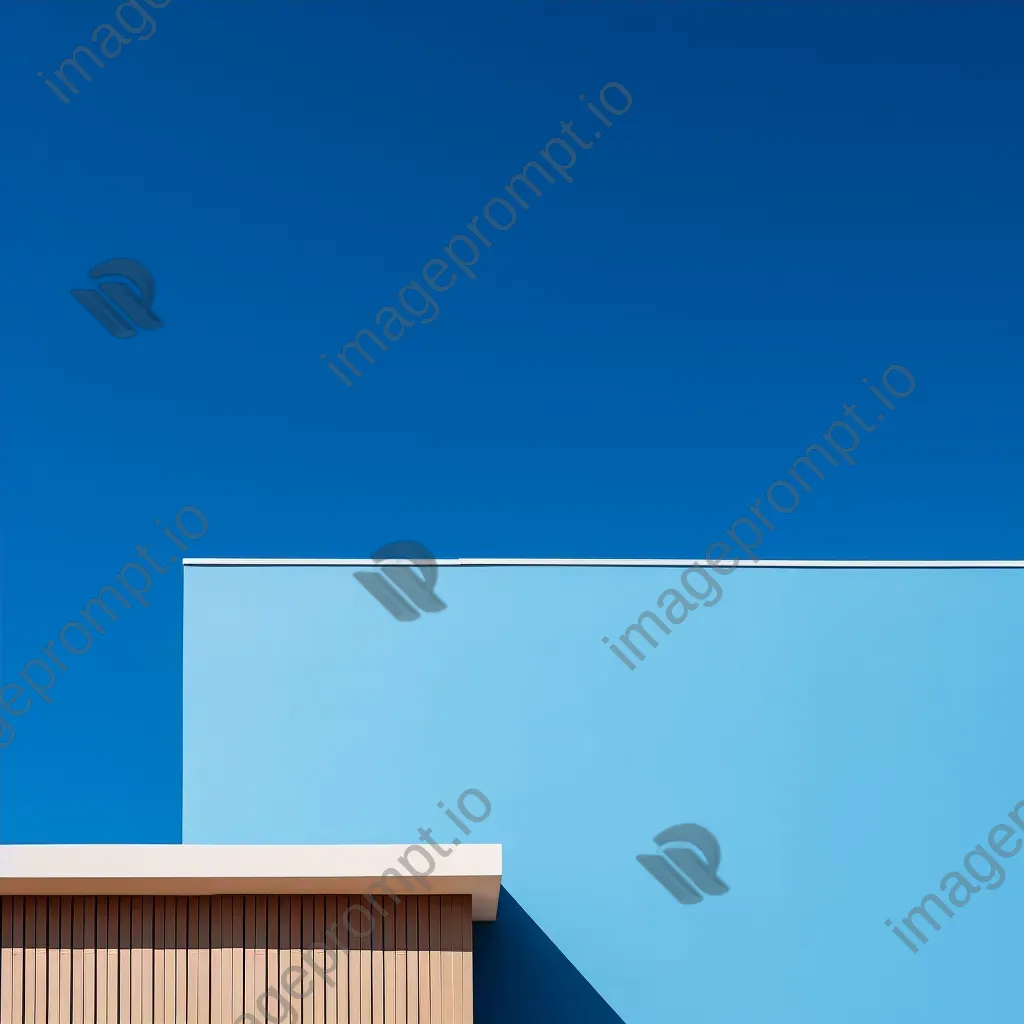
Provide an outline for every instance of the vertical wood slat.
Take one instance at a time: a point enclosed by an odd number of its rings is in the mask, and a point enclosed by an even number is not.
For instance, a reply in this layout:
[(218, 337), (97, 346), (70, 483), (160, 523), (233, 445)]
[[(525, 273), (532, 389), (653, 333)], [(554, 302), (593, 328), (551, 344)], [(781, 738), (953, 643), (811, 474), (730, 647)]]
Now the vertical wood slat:
[(187, 1020), (187, 956), (188, 934), (188, 897), (179, 895), (175, 900), (175, 1019), (178, 1024), (190, 1024)]
[(118, 897), (109, 897), (106, 901), (105, 915), (106, 919), (106, 953), (103, 967), (106, 976), (104, 1000), (105, 1012), (102, 1024), (118, 1024), (119, 976), (119, 955), (120, 901)]
[[(41, 999), (37, 988), (37, 1015), (44, 1020), (48, 1011), (47, 1007), (58, 1008), (60, 1003), (60, 921), (61, 899), (57, 897), (47, 898), (47, 918), (44, 935), (44, 950), (46, 967), (44, 978), (45, 989)], [(39, 979), (37, 969), (37, 986)], [(37, 925), (37, 941), (39, 936)], [(42, 1000), (48, 1000), (47, 1004)]]
[(314, 1009), (313, 1004), (313, 994), (314, 986), (310, 983), (314, 974), (311, 967), (314, 937), (313, 926), (314, 922), (313, 907), (313, 897), (304, 895), (301, 899), (301, 920), (302, 924), (300, 965), (301, 971), (293, 980), (294, 989), (298, 994), (295, 1001), (299, 1004), (300, 1018), (304, 1024), (313, 1024)]
[(12, 965), (13, 974), (11, 980), (11, 1006), (20, 1012), (24, 1004), (25, 988), (25, 970), (27, 962), (27, 952), (25, 948), (25, 933), (27, 913), (27, 901), (21, 896), (12, 898), (12, 930), (11, 935), (13, 948)]
[(132, 919), (132, 897), (121, 897), (119, 901), (119, 925), (117, 966), (118, 972), (118, 1015), (115, 1019), (121, 1024), (126, 1024), (130, 1021), (131, 1005), (131, 941)]
[(404, 903), (406, 910), (407, 979), (407, 1016), (408, 1024), (419, 1024), (420, 1019), (418, 998), (419, 986), (418, 923), (418, 901), (414, 899), (406, 899)]
[(101, 896), (96, 899), (96, 939), (97, 943), (96, 958), (96, 1024), (106, 1024), (108, 1017), (108, 982), (107, 978), (108, 968), (108, 897)]
[(154, 1024), (154, 966), (156, 955), (156, 945), (154, 933), (154, 897), (145, 895), (142, 899), (141, 912), (141, 1024)]
[(384, 1024), (395, 1024), (396, 1016), (395, 1010), (396, 994), (396, 966), (395, 903), (382, 895), (380, 899), (383, 917), (382, 940), (383, 952)]
[[(255, 967), (255, 976), (253, 984), (253, 998), (251, 1012), (258, 1021), (259, 1013), (257, 1006), (257, 1001), (267, 990), (268, 984), (272, 984), (272, 980), (268, 978), (267, 965), (268, 956), (267, 919), (267, 908), (268, 900), (266, 895), (257, 895), (255, 899), (254, 957)], [(205, 1020), (199, 1024), (209, 1024)]]
[(202, 897), (199, 901), (199, 931), (198, 938), (200, 950), (198, 986), (199, 992), (199, 1005), (198, 1024), (210, 1024), (211, 1016), (211, 899)]
[(354, 899), (357, 910), (352, 916), (353, 927), (359, 932), (359, 951), (360, 1016), (356, 1019), (361, 1023), (372, 1024), (372, 960), (371, 956), (372, 946), (372, 910), (366, 897), (361, 896)]
[(456, 895), (451, 897), (452, 912), (451, 917), (451, 942), (453, 969), (452, 989), (453, 1001), (453, 1019), (457, 1024), (461, 1024), (463, 1016), (462, 1003), (463, 966), (462, 933), (463, 896)]
[(163, 950), (164, 968), (164, 1008), (165, 1024), (177, 1024), (176, 998), (177, 992), (177, 979), (176, 975), (177, 961), (176, 947), (177, 943), (177, 898), (169, 896), (165, 898), (164, 917), (164, 946)]
[[(287, 1000), (294, 1009), (292, 1020), (301, 1022), (301, 996), (296, 996), (293, 988), (296, 984), (296, 978), (301, 976), (302, 916), (302, 900), (300, 896), (294, 895), (289, 898), (290, 916), (290, 932), (288, 965), (282, 972), (282, 998)], [(301, 993), (301, 982), (296, 986)]]
[(418, 907), (418, 916), (419, 1008), (420, 1024), (431, 1024), (430, 981), (431, 966), (430, 961), (430, 941), (429, 900), (417, 899)]
[[(272, 895), (267, 898), (267, 985), (262, 1001), (257, 996), (257, 1020), (276, 1020), (281, 1011), (274, 1000), (273, 992), (278, 989), (280, 978), (280, 903), (278, 896)], [(222, 1024), (234, 1024), (230, 1020)], [(273, 1012), (267, 1006), (273, 1006)]]
[(84, 1024), (85, 1016), (84, 1012), (86, 975), (85, 964), (85, 940), (86, 936), (85, 919), (85, 905), (86, 901), (84, 897), (75, 897), (72, 901), (71, 944), (71, 1024)]
[[(278, 903), (278, 971), (274, 981), (273, 989), (270, 994), (272, 1001), (274, 1020), (285, 1019), (285, 1007), (289, 1004), (285, 989), (286, 973), (290, 965), (291, 905), (291, 896), (280, 896)], [(288, 1013), (287, 1020), (294, 1020), (294, 1016)], [(271, 1014), (269, 1008), (266, 1014), (269, 1021)]]
[(325, 971), (327, 978), (325, 985), (325, 1009), (324, 1024), (344, 1024), (346, 1017), (339, 1018), (339, 1011), (347, 1002), (347, 995), (339, 992), (343, 976), (343, 958), (332, 937), (341, 926), (338, 915), (338, 896), (328, 894), (324, 899), (324, 933), (322, 941), (325, 945), (324, 955)]
[(96, 917), (97, 897), (86, 897), (83, 901), (83, 971), (84, 975), (82, 1013), (83, 1024), (95, 1024), (96, 1012), (97, 962), (97, 921)]
[(473, 1024), (473, 951), (472, 916), (472, 897), (464, 895), (463, 930), (463, 1019), (462, 1024)]
[(191, 895), (187, 900), (187, 944), (186, 967), (186, 1011), (182, 1024), (197, 1024), (198, 1018), (199, 982), (199, 962), (200, 958), (199, 939), (199, 898)]
[(13, 1008), (13, 974), (14, 968), (13, 911), (14, 897), (0, 896), (0, 1021), (14, 1021)]
[(440, 899), (427, 900), (429, 917), (429, 951), (430, 977), (430, 1024), (442, 1024), (442, 985), (441, 962), (440, 925)]
[(35, 1020), (37, 953), (38, 944), (36, 939), (37, 921), (37, 905), (41, 899), (37, 897), (25, 897), (25, 948), (24, 1012), (26, 1020)]
[(395, 981), (395, 1024), (407, 1024), (407, 985), (408, 981), (407, 972), (407, 904), (405, 900), (394, 905), (395, 957), (394, 977)]
[(166, 898), (158, 895), (153, 902), (153, 1024), (174, 1024), (173, 1019), (167, 1020), (165, 1005), (165, 962), (164, 951), (166, 923), (165, 918)]
[(384, 971), (385, 967), (384, 942), (384, 928), (383, 905), (381, 900), (367, 897), (373, 917), (373, 930), (371, 934), (372, 957), (371, 964), (373, 997), (372, 995), (373, 1011), (372, 1019), (375, 1024), (386, 1024), (386, 992)]
[(221, 900), (221, 1017), (223, 1022), (232, 1022), (236, 1015), (232, 1006), (232, 983), (233, 961), (232, 938), (232, 896), (224, 896)]
[(248, 895), (243, 898), (243, 993), (242, 1012), (249, 1013), (255, 1016), (255, 1000), (260, 993), (256, 991), (255, 984), (255, 896)]
[(343, 922), (349, 951), (349, 1019), (352, 1024), (359, 1024), (362, 1004), (361, 987), (362, 970), (361, 947), (362, 940), (358, 933), (363, 927), (359, 910), (359, 896), (349, 895), (346, 899), (346, 910)]
[[(326, 959), (324, 950), (315, 947), (310, 953), (309, 964), (312, 974), (313, 991), (312, 996), (313, 1024), (325, 1024), (326, 1006), (329, 989), (326, 982)], [(311, 942), (319, 946), (325, 942), (325, 896), (317, 895), (312, 898)]]
[(439, 954), (441, 969), (441, 998), (442, 1024), (455, 1024), (454, 1009), (454, 956), (452, 942), (452, 896), (444, 895), (440, 897), (440, 935)]
[(220, 1024), (224, 1019), (222, 1008), (221, 973), (222, 961), (222, 937), (221, 930), (222, 900), (220, 896), (213, 896), (210, 901), (209, 911), (210, 933), (210, 1024)]
[(235, 1020), (244, 1010), (244, 896), (232, 896), (231, 901), (232, 906), (231, 923), (232, 933), (231, 1019)]
[(142, 927), (142, 898), (137, 896), (131, 899), (130, 947), (128, 960), (130, 965), (130, 1009), (128, 1019), (131, 1024), (142, 1024), (143, 970)]

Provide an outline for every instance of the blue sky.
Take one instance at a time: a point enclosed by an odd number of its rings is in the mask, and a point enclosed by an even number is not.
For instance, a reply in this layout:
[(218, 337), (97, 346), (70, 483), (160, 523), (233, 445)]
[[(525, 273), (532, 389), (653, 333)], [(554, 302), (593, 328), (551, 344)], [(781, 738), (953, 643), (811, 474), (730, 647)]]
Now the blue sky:
[[(193, 505), (210, 521), (189, 555), (363, 557), (396, 538), (417, 538), (440, 556), (678, 557), (703, 552), (852, 402), (878, 406), (865, 385), (895, 362), (914, 372), (917, 390), (762, 545), (764, 558), (1003, 558), (1019, 556), (1022, 227), (1019, 46), (1024, 8), (1002, 4), (504, 3), (448, 6), (176, 1), (153, 13), (156, 32), (125, 47), (65, 106), (40, 81), (115, 12), (109, 0), (8, 4), (0, 76), (6, 114), (3, 367), (3, 681), (9, 682), (145, 544), (162, 563), (176, 551), (155, 523)], [(178, 562), (62, 678), (60, 700), (17, 719), (18, 741), (0, 755), (0, 841), (179, 841), (181, 834), (181, 573)], [(318, 359), (352, 339), (553, 136), (563, 119), (596, 129), (586, 106), (609, 80), (624, 84), (634, 102), (545, 194), (481, 255), (476, 274), (438, 297), (438, 319), (412, 328), (349, 390)], [(69, 296), (99, 261), (135, 257), (153, 272), (162, 330), (114, 340)]]

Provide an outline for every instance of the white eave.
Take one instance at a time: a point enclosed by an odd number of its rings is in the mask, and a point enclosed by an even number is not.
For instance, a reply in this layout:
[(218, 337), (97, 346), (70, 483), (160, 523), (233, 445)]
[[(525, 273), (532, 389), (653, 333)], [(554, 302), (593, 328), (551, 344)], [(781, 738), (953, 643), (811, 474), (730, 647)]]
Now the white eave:
[[(392, 891), (399, 895), (471, 895), (474, 920), (494, 921), (501, 881), (501, 845), (465, 843), (444, 856), (430, 849), (435, 868), (417, 882), (398, 861), (410, 851), (408, 845), (295, 846), (115, 845), (0, 845), (0, 895), (113, 895), (334, 894), (365, 895), (376, 882), (373, 895)], [(408, 861), (417, 870), (427, 862), (415, 851)], [(386, 888), (382, 887), (381, 875), (390, 868)], [(395, 870), (412, 888), (394, 876)]]

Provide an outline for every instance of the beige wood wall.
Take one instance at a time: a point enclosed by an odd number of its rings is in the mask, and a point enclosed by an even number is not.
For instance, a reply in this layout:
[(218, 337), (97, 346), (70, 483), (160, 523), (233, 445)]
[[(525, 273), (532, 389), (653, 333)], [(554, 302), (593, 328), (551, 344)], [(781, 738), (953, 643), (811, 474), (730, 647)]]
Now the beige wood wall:
[[(396, 905), (384, 896), (375, 898), (385, 915), (363, 896), (303, 896), (139, 897), (0, 897), (0, 1024), (235, 1024), (244, 1013), (247, 1024), (458, 1024), (472, 1023), (472, 930), (470, 896), (406, 896)], [(353, 933), (347, 933), (343, 918), (350, 906), (364, 909), (350, 913)], [(324, 934), (336, 921), (341, 947)]]

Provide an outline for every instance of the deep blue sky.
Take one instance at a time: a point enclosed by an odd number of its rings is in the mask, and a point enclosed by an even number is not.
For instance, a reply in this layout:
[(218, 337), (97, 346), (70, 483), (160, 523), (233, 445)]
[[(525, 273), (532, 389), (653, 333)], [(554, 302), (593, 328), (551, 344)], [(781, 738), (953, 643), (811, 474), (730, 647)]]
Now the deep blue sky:
[[(156, 34), (131, 44), (64, 106), (39, 81), (114, 14), (111, 0), (7, 4), (0, 78), (5, 105), (3, 446), (4, 472), (3, 680), (8, 681), (146, 543), (161, 563), (173, 549), (152, 521), (196, 505), (211, 524), (189, 555), (362, 557), (395, 538), (415, 537), (441, 556), (674, 556), (699, 555), (852, 401), (878, 408), (860, 380), (899, 362), (916, 374), (917, 389), (763, 545), (764, 557), (1019, 558), (1018, 501), (1024, 435), (1019, 416), (1024, 155), (1020, 129), (1024, 8), (1007, 4), (645, 3), (340, 4), (176, 1), (153, 13)], [(0, 841), (176, 841), (180, 835), (181, 565), (68, 669), (50, 706), (35, 702), (0, 760)], [(530, 210), (443, 296), (436, 321), (415, 326), (349, 391), (318, 360), (352, 338), (570, 118), (580, 131), (597, 124), (579, 101), (614, 79), (631, 90), (633, 105)], [(69, 296), (98, 261), (134, 256), (153, 272), (162, 331), (113, 340)], [(263, 737), (235, 737), (242, 758), (262, 751)], [(301, 680), (286, 681), (287, 699), (301, 700)]]

